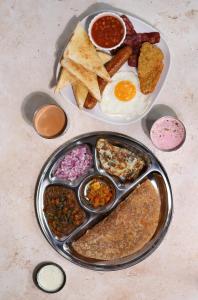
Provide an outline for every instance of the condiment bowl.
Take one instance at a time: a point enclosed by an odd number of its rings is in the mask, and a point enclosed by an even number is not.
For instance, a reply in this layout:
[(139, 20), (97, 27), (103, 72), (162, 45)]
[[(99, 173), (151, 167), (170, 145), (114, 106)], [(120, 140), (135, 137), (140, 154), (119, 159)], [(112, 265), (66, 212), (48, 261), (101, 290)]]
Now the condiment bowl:
[[(37, 288), (43, 291), (43, 292), (50, 293), (56, 293), (60, 291), (65, 285), (66, 281), (66, 275), (64, 271), (61, 266), (53, 262), (49, 261), (44, 261), (46, 262), (39, 263), (35, 268), (33, 271), (33, 273), (32, 277), (33, 281)], [(48, 266), (53, 266), (60, 270), (60, 271), (62, 274), (62, 282), (59, 284), (58, 284), (57, 288), (49, 290), (49, 289), (42, 287), (42, 286), (39, 281), (38, 276), (39, 272), (45, 267), (47, 267)]]
[[(110, 51), (115, 49), (119, 47), (124, 42), (126, 35), (126, 26), (122, 18), (117, 14), (110, 12), (104, 12), (96, 15), (91, 21), (88, 28), (88, 34), (91, 41), (95, 47), (101, 50), (106, 51)], [(118, 19), (122, 25), (124, 30), (123, 38), (121, 40), (118, 44), (110, 48), (102, 47), (95, 42), (92, 35), (92, 28), (95, 22), (102, 17), (104, 17), (105, 16), (112, 16)]]
[(152, 126), (150, 132), (150, 137), (153, 144), (156, 148), (162, 151), (167, 152), (178, 150), (184, 143), (186, 138), (186, 130), (184, 124), (177, 118), (170, 116), (163, 116), (155, 121)]
[[(81, 185), (79, 189), (79, 199), (81, 204), (85, 209), (87, 211), (90, 213), (103, 213), (109, 211), (112, 207), (114, 205), (116, 193), (115, 187), (113, 183), (108, 177), (99, 175), (92, 175), (88, 177), (81, 183)], [(95, 179), (99, 181), (103, 181), (104, 182), (111, 188), (113, 195), (111, 200), (107, 203), (102, 206), (100, 206), (96, 208), (94, 208), (87, 198), (86, 193), (87, 193), (87, 189), (90, 183)]]

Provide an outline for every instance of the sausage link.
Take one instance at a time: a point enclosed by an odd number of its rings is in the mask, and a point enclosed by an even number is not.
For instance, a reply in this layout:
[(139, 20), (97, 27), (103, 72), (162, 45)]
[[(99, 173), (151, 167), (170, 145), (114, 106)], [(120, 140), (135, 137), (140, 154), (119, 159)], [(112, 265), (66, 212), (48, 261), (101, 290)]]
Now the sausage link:
[[(105, 67), (110, 76), (111, 77), (116, 74), (116, 73), (127, 60), (132, 53), (132, 48), (128, 46), (126, 46), (119, 50), (111, 60), (105, 64)], [(96, 105), (97, 101), (89, 92), (85, 101), (84, 106), (84, 107), (88, 109), (91, 109)], [(104, 89), (108, 82), (103, 79), (99, 77), (98, 76), (98, 81), (99, 87), (101, 94), (104, 90)]]

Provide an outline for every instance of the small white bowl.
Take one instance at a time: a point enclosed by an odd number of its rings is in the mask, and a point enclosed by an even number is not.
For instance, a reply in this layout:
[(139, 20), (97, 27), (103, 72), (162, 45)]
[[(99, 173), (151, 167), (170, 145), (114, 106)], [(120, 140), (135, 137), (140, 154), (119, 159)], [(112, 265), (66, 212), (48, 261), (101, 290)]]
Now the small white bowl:
[[(104, 13), (100, 13), (93, 18), (90, 23), (88, 29), (88, 34), (91, 41), (94, 45), (97, 48), (104, 51), (110, 51), (115, 49), (119, 47), (124, 42), (126, 35), (126, 26), (122, 18), (118, 15), (114, 13), (108, 12), (102, 12)], [(99, 19), (105, 16), (112, 16), (118, 19), (122, 25), (124, 30), (123, 38), (122, 39), (118, 44), (113, 47), (110, 48), (102, 47), (96, 43), (92, 37), (92, 32), (91, 34), (93, 24)]]

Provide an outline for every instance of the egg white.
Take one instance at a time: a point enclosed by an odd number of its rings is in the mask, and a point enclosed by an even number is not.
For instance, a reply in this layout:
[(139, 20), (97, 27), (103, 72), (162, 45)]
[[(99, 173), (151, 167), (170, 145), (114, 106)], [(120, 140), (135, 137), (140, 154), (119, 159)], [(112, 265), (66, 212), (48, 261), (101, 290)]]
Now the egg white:
[[(148, 105), (148, 96), (145, 95), (141, 93), (139, 81), (137, 76), (134, 72), (130, 71), (121, 71), (117, 73), (112, 77), (112, 82), (108, 83), (103, 92), (102, 99), (100, 103), (100, 107), (103, 113), (113, 117), (124, 117), (127, 119), (132, 119), (139, 115), (143, 114), (146, 109)], [(136, 89), (136, 94), (134, 98), (128, 101), (121, 101), (115, 96), (114, 91), (116, 86), (118, 82), (122, 81), (124, 80), (129, 80), (131, 83), (135, 85)]]

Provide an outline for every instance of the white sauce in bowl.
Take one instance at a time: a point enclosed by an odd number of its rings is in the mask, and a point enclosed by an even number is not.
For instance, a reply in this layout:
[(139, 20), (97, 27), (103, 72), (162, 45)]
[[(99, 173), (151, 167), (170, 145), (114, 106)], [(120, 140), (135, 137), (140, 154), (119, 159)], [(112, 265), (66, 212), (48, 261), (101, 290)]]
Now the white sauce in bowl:
[(37, 282), (40, 287), (44, 290), (51, 292), (58, 290), (63, 285), (64, 281), (64, 275), (61, 269), (59, 268), (55, 265), (49, 264), (50, 265), (46, 265), (39, 270), (37, 274)]

